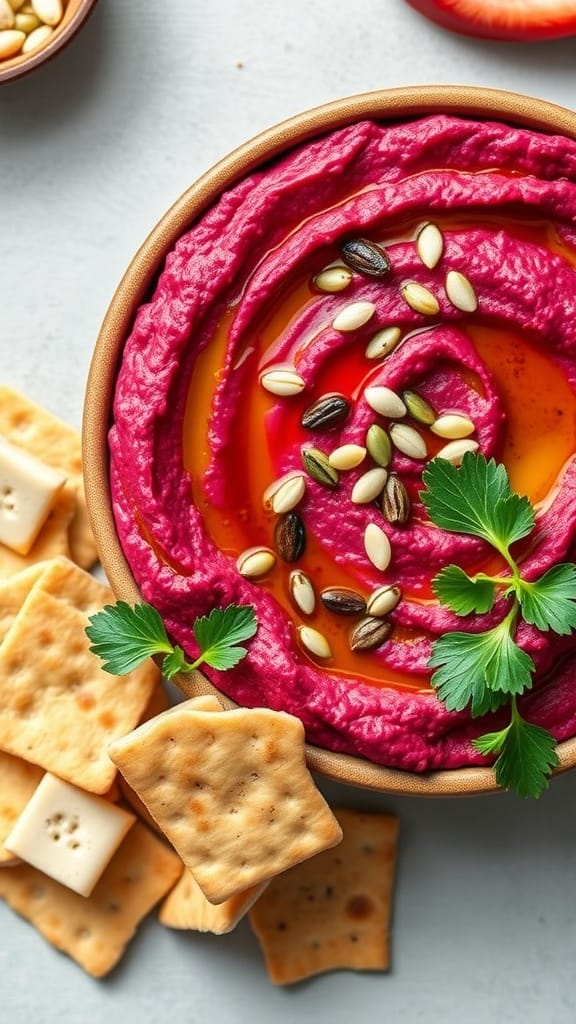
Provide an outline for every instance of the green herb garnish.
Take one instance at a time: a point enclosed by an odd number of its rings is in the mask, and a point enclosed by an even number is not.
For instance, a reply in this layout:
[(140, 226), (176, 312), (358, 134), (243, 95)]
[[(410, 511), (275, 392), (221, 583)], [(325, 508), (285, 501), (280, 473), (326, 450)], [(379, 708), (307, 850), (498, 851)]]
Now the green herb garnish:
[(116, 675), (127, 674), (148, 658), (155, 655), (164, 655), (161, 672), (169, 680), (179, 672), (190, 673), (204, 663), (222, 671), (232, 668), (246, 656), (248, 650), (240, 644), (254, 636), (258, 627), (253, 606), (232, 604), (222, 609), (214, 607), (208, 615), (196, 619), (193, 626), (194, 634), (200, 650), (199, 656), (192, 662), (186, 660), (183, 649), (170, 643), (162, 618), (153, 606), (144, 602), (131, 606), (122, 600), (113, 605), (108, 605), (89, 618), (90, 625), (85, 630), (92, 643), (90, 651), (104, 660), (104, 670)]
[(435, 669), (430, 682), (447, 708), (456, 711), (469, 707), (473, 718), (510, 704), (510, 723), (500, 731), (484, 734), (472, 742), (479, 752), (497, 756), (494, 766), (497, 783), (504, 789), (514, 789), (520, 797), (538, 797), (547, 786), (550, 773), (558, 763), (554, 738), (548, 731), (525, 720), (518, 710), (517, 697), (532, 687), (535, 667), (531, 657), (516, 643), (518, 623), (522, 620), (541, 630), (566, 635), (576, 628), (576, 564), (558, 564), (531, 583), (522, 578), (520, 567), (510, 550), (513, 543), (531, 535), (535, 525), (535, 512), (528, 498), (512, 491), (505, 467), (476, 453), (465, 453), (460, 469), (443, 459), (433, 459), (424, 470), (422, 499), (434, 524), (447, 531), (475, 536), (487, 541), (501, 555), (507, 566), (506, 575), (492, 576), (481, 573), (469, 577), (458, 565), (447, 565), (432, 581), (433, 590), (439, 601), (460, 616), (490, 612), (498, 595), (509, 601), (506, 615), (495, 627), (479, 633), (451, 632), (434, 642), (429, 665)]

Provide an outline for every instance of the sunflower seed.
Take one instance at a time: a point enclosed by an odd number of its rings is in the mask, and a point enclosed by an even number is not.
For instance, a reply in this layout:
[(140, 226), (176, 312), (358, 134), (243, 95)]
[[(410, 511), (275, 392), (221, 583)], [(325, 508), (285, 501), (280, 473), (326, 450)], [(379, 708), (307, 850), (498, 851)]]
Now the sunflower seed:
[(430, 404), (418, 392), (411, 390), (406, 390), (402, 392), (402, 398), (411, 417), (423, 425), (430, 426), (436, 421), (436, 415), (435, 411)]
[(365, 389), (364, 394), (365, 399), (370, 407), (376, 412), (383, 416), (394, 418), (400, 418), (406, 415), (407, 410), (405, 405), (399, 395), (387, 387), (381, 386), (373, 386)]
[(337, 470), (349, 470), (357, 467), (364, 459), (367, 451), (365, 447), (355, 444), (345, 444), (335, 449), (328, 455), (328, 459), (330, 466)]
[(317, 630), (308, 626), (301, 626), (297, 629), (300, 640), (304, 647), (312, 654), (321, 659), (328, 659), (333, 655), (329, 644), (325, 636)]
[(314, 286), (320, 291), (328, 293), (336, 293), (342, 291), (350, 285), (353, 277), (352, 273), (348, 267), (342, 266), (332, 266), (326, 268), (317, 275), (313, 280)]
[(436, 453), (435, 457), (446, 459), (457, 467), (461, 464), (463, 457), (466, 452), (476, 452), (480, 446), (477, 441), (469, 439), (458, 439), (449, 442)]
[(319, 449), (312, 447), (306, 447), (301, 450), (301, 456), (304, 468), (311, 478), (321, 485), (333, 489), (339, 484), (339, 474), (337, 470), (330, 465), (328, 458), (324, 452)]
[(478, 306), (478, 300), (474, 289), (469, 279), (462, 273), (458, 271), (452, 270), (447, 273), (445, 284), (446, 295), (454, 307), (464, 312), (474, 312)]
[(438, 314), (440, 309), (438, 301), (431, 291), (422, 285), (413, 281), (405, 282), (401, 287), (401, 292), (404, 299), (410, 308), (419, 313), (425, 315), (434, 315)]
[(303, 555), (306, 544), (306, 534), (304, 525), (299, 515), (292, 511), (280, 517), (276, 525), (274, 536), (276, 550), (284, 562), (291, 563), (296, 561)]
[(401, 590), (399, 586), (395, 585), (385, 585), (373, 591), (367, 602), (367, 611), (370, 616), (383, 617), (390, 613), (396, 607), (400, 600), (401, 596)]
[(367, 616), (358, 622), (350, 632), (349, 641), (351, 650), (355, 652), (370, 651), (377, 649), (388, 639), (393, 627), (392, 623), (381, 618)]
[(342, 422), (348, 417), (351, 407), (350, 403), (343, 395), (335, 393), (322, 396), (306, 409), (301, 418), (301, 425), (307, 430), (316, 430), (331, 427)]
[(408, 520), (410, 513), (410, 500), (405, 486), (401, 479), (395, 474), (390, 474), (383, 490), (381, 506), (384, 517), (390, 523), (396, 525), (402, 525)]
[(303, 614), (310, 615), (314, 612), (316, 605), (316, 597), (313, 585), (308, 575), (299, 570), (294, 570), (290, 573), (289, 584), (290, 592), (292, 599), (297, 607)]
[(261, 385), (268, 391), (273, 394), (280, 396), (292, 396), (300, 393), (305, 388), (305, 382), (301, 376), (291, 369), (282, 367), (278, 367), (267, 371), (260, 378)]
[(290, 511), (301, 501), (305, 494), (306, 484), (305, 476), (300, 471), (293, 471), (276, 480), (266, 488), (263, 497), (263, 507), (270, 509), (277, 515), (281, 515)]
[(386, 469), (381, 467), (376, 467), (369, 470), (358, 478), (353, 487), (351, 493), (351, 501), (355, 504), (367, 504), (376, 499), (382, 491), (386, 482), (388, 474)]
[(321, 592), (320, 599), (325, 608), (337, 614), (348, 615), (353, 615), (364, 614), (366, 610), (366, 602), (362, 595), (348, 588), (328, 588)]
[(366, 527), (364, 534), (364, 545), (365, 551), (369, 559), (376, 568), (383, 571), (387, 568), (391, 560), (392, 552), (389, 539), (385, 532), (375, 523), (369, 523)]
[(429, 269), (433, 269), (438, 263), (442, 255), (444, 242), (442, 233), (438, 227), (432, 223), (426, 223), (419, 231), (416, 237), (416, 247), (418, 255), (423, 264)]
[(373, 360), (387, 356), (396, 348), (401, 338), (402, 333), (400, 328), (396, 326), (390, 326), (377, 332), (368, 343), (365, 350), (365, 354), (366, 358)]
[(466, 438), (475, 431), (475, 424), (465, 415), (461, 413), (446, 413), (437, 418), (431, 425), (430, 429), (435, 434), (440, 437), (448, 439), (459, 439)]
[(392, 445), (389, 437), (385, 430), (378, 424), (374, 423), (369, 428), (366, 435), (366, 447), (373, 460), (380, 466), (387, 467), (391, 461), (392, 457)]
[(357, 238), (346, 242), (341, 248), (341, 256), (346, 265), (358, 273), (368, 276), (382, 277), (389, 273), (391, 266), (391, 261), (385, 249), (376, 243), (364, 238)]
[(359, 328), (369, 321), (375, 312), (376, 308), (373, 303), (366, 300), (359, 300), (343, 307), (332, 322), (332, 327), (336, 330), (343, 332), (350, 332)]
[(267, 548), (263, 547), (254, 547), (245, 550), (238, 558), (236, 562), (237, 568), (241, 575), (247, 578), (257, 579), (265, 575), (274, 567), (276, 560), (274, 552)]
[(411, 458), (419, 460), (426, 458), (428, 453), (425, 439), (420, 434), (416, 429), (407, 424), (399, 423), (395, 423), (390, 426), (390, 437), (394, 446), (401, 452)]

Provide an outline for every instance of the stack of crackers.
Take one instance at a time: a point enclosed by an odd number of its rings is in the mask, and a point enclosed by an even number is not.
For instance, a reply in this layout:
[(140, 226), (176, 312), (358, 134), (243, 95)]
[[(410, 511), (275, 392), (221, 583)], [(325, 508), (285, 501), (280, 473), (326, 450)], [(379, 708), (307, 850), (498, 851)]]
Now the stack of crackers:
[[(159, 922), (171, 928), (226, 933), (248, 914), (273, 982), (284, 985), (333, 968), (380, 970), (388, 968), (390, 912), (398, 825), (395, 816), (329, 808), (306, 769), (304, 727), (295, 717), (266, 709), (223, 709), (215, 697), (197, 696), (169, 708), (157, 667), (150, 661), (120, 679), (103, 671), (90, 649), (85, 631), (89, 617), (114, 599), (109, 589), (89, 572), (97, 557), (87, 518), (82, 482), (79, 434), (9, 388), (0, 388), (0, 435), (65, 473), (67, 479), (30, 551), (24, 556), (0, 544), (0, 895), (52, 943), (97, 978), (106, 974), (118, 963), (139, 922), (159, 903)], [(130, 808), (136, 817), (86, 897), (15, 856), (9, 839), (46, 773), (86, 794)]]

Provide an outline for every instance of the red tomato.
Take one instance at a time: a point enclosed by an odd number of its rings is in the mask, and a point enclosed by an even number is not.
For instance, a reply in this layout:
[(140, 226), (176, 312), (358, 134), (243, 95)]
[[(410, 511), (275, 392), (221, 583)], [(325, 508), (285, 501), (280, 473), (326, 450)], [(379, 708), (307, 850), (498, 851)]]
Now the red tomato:
[(576, 35), (576, 0), (406, 0), (411, 6), (441, 26), (463, 34), (483, 38), (525, 41), (551, 39), (565, 36)]

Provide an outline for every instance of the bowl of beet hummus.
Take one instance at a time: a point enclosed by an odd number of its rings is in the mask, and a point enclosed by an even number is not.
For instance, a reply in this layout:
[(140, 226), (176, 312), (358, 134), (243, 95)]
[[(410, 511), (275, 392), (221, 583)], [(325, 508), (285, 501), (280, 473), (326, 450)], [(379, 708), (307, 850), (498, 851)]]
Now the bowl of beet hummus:
[[(355, 95), (302, 113), (246, 142), (195, 182), (164, 216), (133, 258), (110, 304), (97, 340), (87, 385), (83, 428), (85, 476), (91, 519), (103, 566), (118, 599), (155, 605), (171, 638), (192, 658), (196, 652), (193, 621), (214, 607), (249, 603), (259, 623), (244, 660), (226, 673), (208, 669), (182, 685), (187, 693), (216, 691), (228, 704), (288, 711), (304, 722), (309, 766), (333, 779), (388, 792), (436, 795), (480, 793), (497, 790), (491, 757), (474, 747), (474, 739), (499, 725), (498, 707), (474, 718), (468, 708), (448, 710), (430, 683), (433, 643), (452, 631), (481, 629), (481, 615), (458, 616), (437, 600), (431, 583), (448, 563), (473, 573), (494, 571), (494, 553), (482, 539), (435, 527), (422, 500), (422, 477), (432, 459), (444, 458), (457, 467), (468, 451), (505, 465), (512, 488), (532, 502), (537, 524), (521, 559), (529, 580), (574, 557), (576, 520), (576, 113), (532, 97), (472, 87), (422, 86)], [(523, 714), (557, 740), (558, 772), (576, 762), (576, 645), (573, 638), (521, 624), (516, 639), (535, 665), (533, 686), (518, 699)]]

